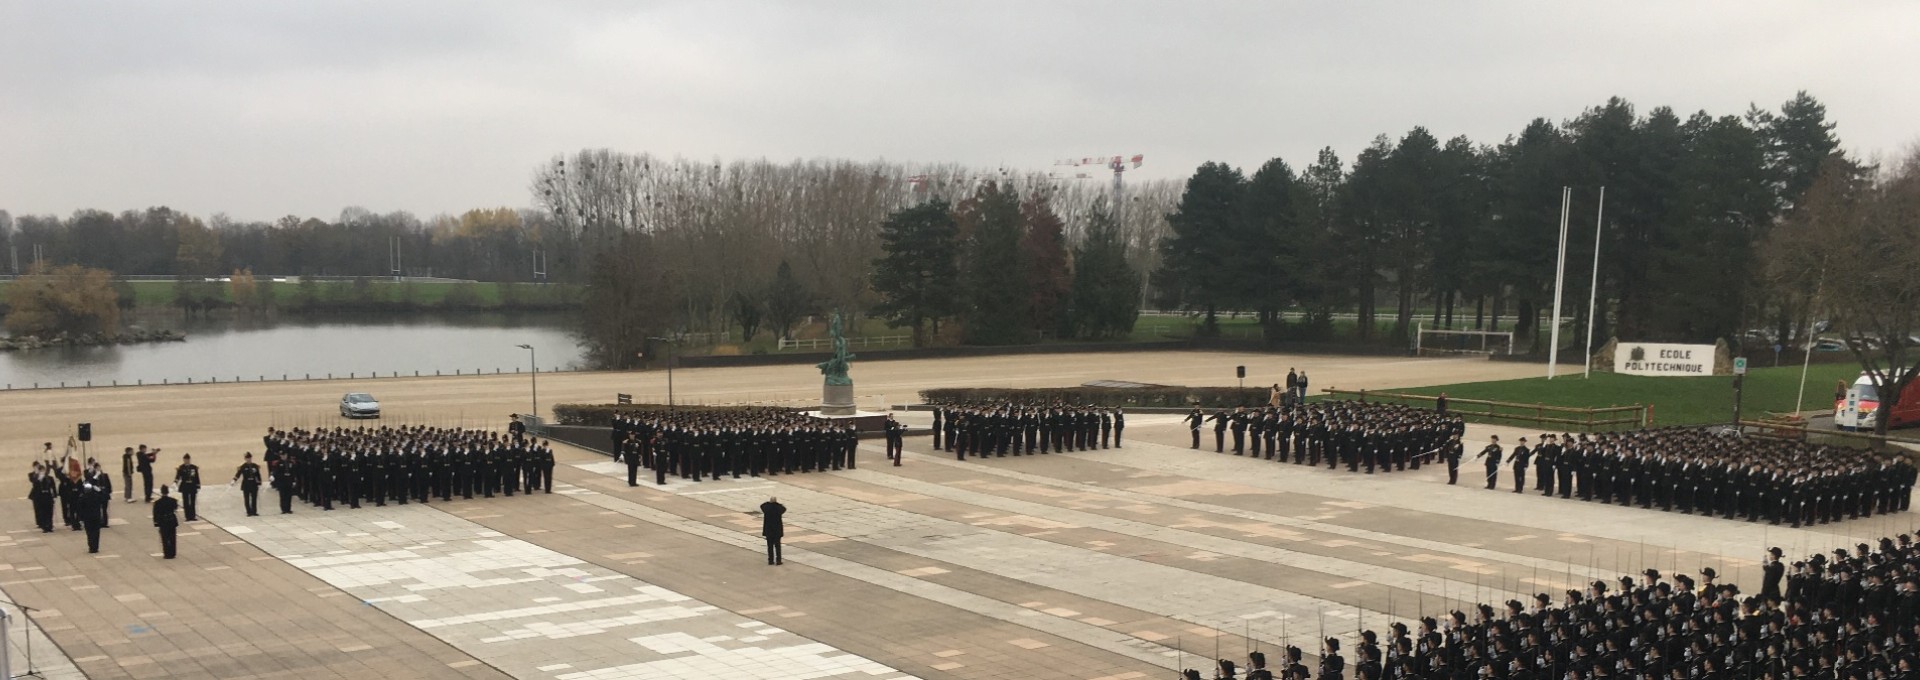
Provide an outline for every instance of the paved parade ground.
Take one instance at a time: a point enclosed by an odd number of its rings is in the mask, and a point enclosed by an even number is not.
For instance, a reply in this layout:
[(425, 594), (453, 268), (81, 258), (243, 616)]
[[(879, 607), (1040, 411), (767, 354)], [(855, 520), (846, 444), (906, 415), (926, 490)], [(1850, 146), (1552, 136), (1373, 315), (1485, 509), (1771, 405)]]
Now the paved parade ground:
[[(1442, 467), (1370, 476), (1191, 450), (1178, 415), (1130, 415), (1124, 448), (958, 462), (922, 437), (908, 438), (904, 466), (886, 466), (878, 440), (862, 444), (858, 470), (627, 487), (624, 469), (599, 454), (556, 444), (560, 461), (554, 493), (321, 512), (302, 503), (283, 517), (263, 493), (261, 517), (245, 517), (226, 478), (269, 426), (333, 426), (340, 392), (370, 391), (383, 402), (386, 424), (421, 423), (504, 429), (507, 414), (528, 409), (528, 376), (502, 376), (1, 392), (0, 466), (23, 476), (41, 441), (62, 442), (73, 422), (93, 423), (93, 452), (117, 479), (121, 446), (161, 446), (160, 479), (191, 452), (210, 486), (200, 495), (202, 521), (182, 526), (180, 560), (162, 561), (146, 505), (114, 500), (100, 555), (88, 555), (80, 532), (38, 533), (18, 476), (0, 502), (0, 589), (7, 599), (38, 608), (34, 660), (48, 678), (624, 678), (1167, 678), (1171, 669), (1293, 644), (1314, 652), (1316, 635), (1343, 636), (1482, 602), (1505, 602), (1655, 568), (1691, 573), (1710, 565), (1737, 584), (1757, 583), (1760, 549), (1775, 544), (1794, 556), (1910, 530), (1905, 513), (1800, 530), (1481, 489), (1469, 473), (1449, 487)], [(853, 374), (863, 407), (916, 401), (919, 388), (954, 386), (1064, 387), (1101, 379), (1184, 385), (1233, 385), (1233, 366), (1248, 365), (1251, 385), (1279, 382), (1290, 366), (1308, 370), (1314, 387), (1389, 388), (1537, 376), (1545, 367), (1467, 359), (1350, 358), (1171, 352), (1056, 355), (855, 363)], [(675, 371), (676, 399), (711, 403), (818, 399), (820, 377), (810, 366)], [(565, 373), (540, 377), (540, 403), (610, 402), (617, 391), (664, 402), (665, 373)], [(787, 506), (786, 566), (767, 566), (754, 509), (771, 495)], [(1495, 433), (1514, 438), (1528, 431), (1469, 425), (1468, 452)], [(900, 416), (922, 426), (924, 412)]]

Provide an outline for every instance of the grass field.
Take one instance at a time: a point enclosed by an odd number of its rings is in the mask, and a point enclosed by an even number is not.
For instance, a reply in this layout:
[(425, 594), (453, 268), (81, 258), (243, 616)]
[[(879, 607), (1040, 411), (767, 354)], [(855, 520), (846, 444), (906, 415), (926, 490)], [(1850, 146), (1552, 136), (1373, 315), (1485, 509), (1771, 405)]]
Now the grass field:
[[(1581, 379), (1578, 365), (1554, 380), (1539, 378), (1446, 385), (1402, 390), (1406, 393), (1432, 395), (1446, 392), (1448, 397), (1585, 408), (1647, 404), (1654, 406), (1654, 425), (1695, 424), (1731, 422), (1733, 405), (1732, 376), (1685, 378), (1647, 377), (1595, 372), (1590, 379)], [(1769, 412), (1790, 412), (1800, 384), (1800, 366), (1753, 368), (1745, 379), (1743, 419), (1764, 417)], [(1830, 411), (1835, 381), (1851, 381), (1860, 373), (1857, 364), (1813, 364), (1807, 374), (1806, 391), (1801, 410)]]

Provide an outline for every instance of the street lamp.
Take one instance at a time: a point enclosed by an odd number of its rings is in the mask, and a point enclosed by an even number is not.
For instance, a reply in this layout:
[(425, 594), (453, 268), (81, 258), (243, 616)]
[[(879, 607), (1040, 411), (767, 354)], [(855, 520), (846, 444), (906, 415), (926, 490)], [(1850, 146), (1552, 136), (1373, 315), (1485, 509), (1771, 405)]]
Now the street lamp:
[(530, 363), (532, 370), (530, 375), (531, 379), (532, 393), (532, 417), (539, 419), (537, 393), (537, 355), (533, 346), (529, 344), (520, 344), (516, 347), (528, 350), (530, 354)]
[(674, 395), (673, 367), (674, 349), (677, 339), (672, 337), (663, 337), (651, 336), (647, 339), (663, 342), (667, 345), (667, 367), (668, 387), (669, 407), (671, 408), (675, 406)]

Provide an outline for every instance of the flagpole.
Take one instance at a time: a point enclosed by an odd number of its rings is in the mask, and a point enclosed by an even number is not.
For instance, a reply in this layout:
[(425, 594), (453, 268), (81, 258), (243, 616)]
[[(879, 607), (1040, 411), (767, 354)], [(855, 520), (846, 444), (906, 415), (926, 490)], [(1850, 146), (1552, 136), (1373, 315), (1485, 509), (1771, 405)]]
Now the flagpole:
[(1547, 377), (1550, 381), (1557, 375), (1557, 353), (1559, 333), (1559, 321), (1561, 313), (1565, 273), (1565, 265), (1567, 246), (1567, 235), (1571, 188), (1563, 186), (1563, 201), (1559, 225), (1559, 240), (1554, 294), (1555, 298), (1550, 323), (1549, 363)]
[(1586, 352), (1585, 368), (1582, 378), (1590, 378), (1593, 350), (1594, 327), (1597, 305), (1597, 291), (1598, 269), (1604, 209), (1605, 185), (1599, 189), (1599, 207), (1596, 213), (1596, 228), (1592, 276), (1590, 288), (1589, 317), (1587, 323)]

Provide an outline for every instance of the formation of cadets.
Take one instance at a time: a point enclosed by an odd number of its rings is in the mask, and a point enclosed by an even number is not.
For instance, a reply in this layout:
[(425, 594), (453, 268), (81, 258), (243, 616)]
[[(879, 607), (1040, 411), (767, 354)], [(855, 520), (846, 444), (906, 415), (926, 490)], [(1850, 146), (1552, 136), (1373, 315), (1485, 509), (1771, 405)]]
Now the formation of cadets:
[[(1523, 437), (1505, 457), (1512, 470), (1514, 492), (1523, 491), (1528, 467), (1534, 468), (1534, 490), (1544, 495), (1609, 503), (1798, 526), (1908, 510), (1917, 470), (1905, 457), (1882, 458), (1866, 451), (1676, 427), (1619, 433), (1544, 435), (1532, 449)], [(1497, 438), (1474, 458), (1485, 461), (1489, 489), (1495, 488), (1503, 454)], [(1458, 458), (1457, 446), (1447, 456)]]
[(853, 423), (834, 423), (787, 409), (771, 408), (647, 410), (621, 412), (611, 418), (613, 448), (617, 460), (627, 464), (629, 485), (636, 485), (639, 468), (652, 469), (656, 484), (665, 484), (669, 474), (696, 482), (706, 478), (753, 476), (855, 468), (858, 439)]
[(365, 501), (382, 507), (387, 503), (428, 502), (435, 495), (445, 502), (456, 496), (466, 499), (541, 490), (551, 494), (554, 457), (550, 444), (524, 436), (520, 427), (509, 433), (416, 425), (372, 428), (270, 429), (264, 439), (267, 476), (279, 496), (281, 514), (292, 512), (292, 500), (297, 497), (326, 511), (338, 505), (356, 509)]
[(1403, 405), (1352, 401), (1326, 401), (1311, 403), (1276, 399), (1276, 405), (1254, 408), (1239, 407), (1207, 414), (1196, 406), (1184, 419), (1191, 432), (1191, 448), (1201, 448), (1203, 430), (1211, 425), (1216, 452), (1248, 456), (1314, 466), (1324, 463), (1331, 470), (1344, 465), (1348, 471), (1369, 473), (1419, 469), (1425, 459), (1443, 452), (1464, 433), (1464, 422), (1459, 418)]
[(976, 457), (1000, 457), (1121, 447), (1126, 416), (1120, 407), (1068, 406), (1060, 403), (1039, 406), (1001, 402), (996, 403), (955, 403), (934, 405), (932, 430), (935, 448), (956, 454), (957, 459), (963, 460), (969, 455)]
[[(1470, 613), (1456, 610), (1442, 618), (1422, 617), (1411, 630), (1406, 623), (1393, 623), (1384, 638), (1370, 630), (1362, 632), (1348, 662), (1336, 637), (1323, 641), (1316, 669), (1309, 670), (1298, 647), (1286, 646), (1279, 664), (1269, 667), (1264, 653), (1250, 652), (1245, 668), (1228, 659), (1217, 660), (1213, 677), (1254, 680), (1417, 679), (1454, 680), (1501, 678), (1512, 680), (1676, 680), (1737, 679), (1910, 680), (1920, 675), (1920, 550), (1905, 533), (1896, 539), (1881, 538), (1877, 547), (1864, 544), (1795, 562), (1790, 576), (1778, 547), (1768, 549), (1762, 561), (1760, 592), (1743, 597), (1737, 584), (1715, 584), (1715, 569), (1703, 568), (1698, 582), (1683, 573), (1666, 578), (1654, 568), (1613, 583), (1598, 580), (1583, 590), (1568, 590), (1557, 605), (1545, 592), (1526, 602), (1511, 599), (1501, 609), (1482, 603)], [(1200, 680), (1199, 670), (1185, 670), (1182, 679)]]

